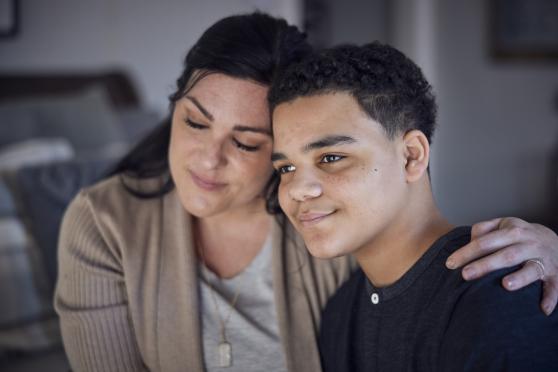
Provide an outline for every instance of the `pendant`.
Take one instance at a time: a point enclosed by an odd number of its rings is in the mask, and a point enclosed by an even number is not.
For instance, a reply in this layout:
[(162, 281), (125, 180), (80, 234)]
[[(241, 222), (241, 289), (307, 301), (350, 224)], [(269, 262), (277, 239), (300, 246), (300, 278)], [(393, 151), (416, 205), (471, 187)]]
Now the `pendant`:
[(231, 344), (225, 341), (219, 343), (218, 347), (219, 361), (219, 367), (228, 367), (232, 366), (232, 349)]

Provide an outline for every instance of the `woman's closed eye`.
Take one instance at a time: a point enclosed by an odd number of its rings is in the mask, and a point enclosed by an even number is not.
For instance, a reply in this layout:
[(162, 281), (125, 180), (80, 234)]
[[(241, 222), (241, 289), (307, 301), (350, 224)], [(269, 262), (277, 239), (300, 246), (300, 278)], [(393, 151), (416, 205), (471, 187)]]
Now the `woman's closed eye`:
[[(254, 146), (248, 145), (242, 142), (241, 142), (235, 138), (232, 138), (232, 141), (236, 147), (242, 151), (250, 152), (254, 152), (259, 150), (261, 146)], [(196, 122), (188, 118), (184, 119), (184, 120), (188, 127), (190, 127), (196, 130), (205, 130), (210, 128), (210, 126)]]
[(233, 137), (233, 141), (237, 148), (238, 148), (243, 151), (250, 152), (254, 152), (260, 149), (260, 146), (250, 146), (243, 143), (234, 138)]
[(206, 129), (209, 127), (206, 125), (195, 122), (188, 118), (189, 119), (185, 119), (186, 124), (190, 127), (194, 129), (201, 130)]

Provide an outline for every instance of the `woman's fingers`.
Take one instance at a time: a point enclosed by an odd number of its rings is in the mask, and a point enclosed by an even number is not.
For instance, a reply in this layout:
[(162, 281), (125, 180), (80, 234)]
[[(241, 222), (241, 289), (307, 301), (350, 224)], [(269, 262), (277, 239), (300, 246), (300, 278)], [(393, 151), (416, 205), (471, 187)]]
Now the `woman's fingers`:
[[(499, 250), (504, 249), (517, 244), (522, 244), (526, 241), (529, 241), (528, 231), (521, 227), (513, 226), (508, 227), (501, 227), (497, 230), (489, 230), (488, 228), (482, 232), (477, 231), (474, 238), (472, 234), (471, 242), (464, 246), (449, 256), (446, 262), (446, 266), (451, 269), (458, 268), (481, 258)], [(508, 254), (508, 265), (503, 265), (491, 266), (494, 268), (500, 268), (513, 266), (515, 250)], [(537, 245), (531, 245), (525, 248), (530, 247), (530, 257), (537, 257), (536, 253)], [(490, 271), (481, 271), (485, 273)]]
[(502, 279), (502, 283), (505, 288), (509, 290), (516, 290), (524, 287), (534, 282), (543, 278), (544, 273), (539, 265), (533, 261), (527, 261), (520, 270), (518, 270), (506, 276)]
[(476, 279), (496, 270), (513, 266), (520, 264), (533, 256), (530, 255), (531, 250), (525, 244), (514, 244), (502, 249), (498, 250), (491, 254), (483, 257), (465, 266), (462, 271), (463, 278), (466, 280), (471, 280)]
[[(558, 236), (551, 230), (541, 225), (528, 223), (518, 218), (500, 218), (475, 224), (472, 228), (471, 235), (471, 242), (453, 253), (447, 260), (446, 265), (450, 268), (464, 267), (462, 273), (466, 280), (475, 279), (495, 270), (525, 263), (521, 268), (503, 278), (502, 283), (507, 290), (516, 290), (524, 287), (540, 279), (543, 279), (543, 298), (541, 302), (541, 307), (548, 316), (554, 311), (558, 301)], [(527, 260), (537, 260), (540, 264), (533, 261)]]
[(541, 307), (543, 311), (544, 311), (546, 315), (550, 315), (554, 310), (558, 301), (558, 277), (554, 276), (545, 280), (543, 284), (543, 299), (541, 303)]
[[(506, 289), (511, 291), (520, 289), (538, 280), (543, 279), (544, 272), (541, 267), (533, 261), (527, 261), (522, 269), (506, 276), (502, 280), (502, 284)], [(558, 301), (558, 279), (556, 276), (547, 278), (544, 274), (543, 291), (543, 297), (541, 303), (541, 308), (546, 315), (550, 315), (554, 310)]]
[(472, 226), (471, 231), (471, 238), (472, 240), (485, 234), (498, 229), (500, 224), (503, 219), (504, 218), (496, 218), (494, 219), (477, 223)]

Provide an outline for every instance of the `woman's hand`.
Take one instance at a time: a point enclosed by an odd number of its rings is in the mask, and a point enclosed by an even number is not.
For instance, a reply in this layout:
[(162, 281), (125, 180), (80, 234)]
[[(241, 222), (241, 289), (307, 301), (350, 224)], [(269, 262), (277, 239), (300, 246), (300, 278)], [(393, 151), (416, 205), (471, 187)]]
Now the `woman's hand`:
[(522, 268), (502, 278), (502, 285), (508, 290), (517, 290), (539, 279), (543, 279), (543, 298), (541, 302), (541, 307), (545, 314), (550, 315), (553, 311), (558, 301), (558, 236), (551, 230), (544, 226), (537, 224), (531, 224), (518, 218), (499, 218), (478, 223), (472, 226), (471, 242), (453, 253), (446, 262), (447, 268), (454, 269), (467, 265), (462, 270), (463, 279), (472, 280), (499, 269), (513, 266), (524, 263)]

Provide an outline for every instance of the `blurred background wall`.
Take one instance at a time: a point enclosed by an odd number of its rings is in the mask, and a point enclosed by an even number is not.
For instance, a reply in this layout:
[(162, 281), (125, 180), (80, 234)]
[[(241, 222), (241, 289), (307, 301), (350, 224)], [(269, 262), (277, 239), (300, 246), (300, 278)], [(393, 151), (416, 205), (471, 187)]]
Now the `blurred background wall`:
[(0, 70), (4, 72), (14, 71), (57, 71), (66, 72), (71, 71), (123, 68), (131, 74), (138, 86), (144, 103), (166, 114), (168, 102), (167, 96), (172, 93), (186, 52), (207, 27), (219, 19), (231, 14), (253, 11), (257, 9), (288, 19), (292, 23), (301, 24), (300, 0), (164, 0), (160, 1), (144, 0), (17, 0), (20, 7), (20, 30), (14, 39), (0, 39)]
[[(558, 3), (547, 1), (545, 6), (552, 12), (546, 20), (552, 42), (554, 56), (527, 56), (523, 58), (495, 58), (490, 51), (496, 1), (482, 0), (461, 1), (425, 0), (348, 0), (341, 2), (330, 0), (326, 2), (309, 0), (323, 17), (312, 16), (309, 30), (316, 43), (326, 46), (341, 42), (364, 42), (376, 39), (390, 43), (404, 52), (420, 65), (436, 92), (439, 108), (438, 128), (434, 140), (431, 169), (434, 192), (441, 209), (455, 223), (472, 223), (478, 220), (503, 215), (513, 215), (556, 226), (558, 211), (558, 59), (556, 55), (558, 48)], [(528, 14), (518, 13), (515, 22), (519, 24), (526, 23)], [(508, 1), (511, 6), (520, 7), (530, 1)], [(312, 35), (311, 30), (316, 30), (321, 36)], [(544, 23), (544, 16), (534, 22)]]
[[(454, 224), (467, 224), (492, 217), (511, 215), (546, 224), (558, 231), (558, 0), (549, 0), (227, 0), (0, 0), (0, 296), (5, 302), (0, 308), (0, 371), (69, 370), (59, 335), (58, 321), (52, 309), (52, 291), (57, 270), (56, 255), (59, 224), (67, 204), (79, 188), (97, 180), (124, 153), (168, 114), (167, 97), (172, 92), (187, 50), (208, 26), (226, 15), (259, 10), (283, 17), (306, 30), (310, 41), (319, 48), (345, 42), (362, 43), (378, 40), (394, 45), (418, 63), (435, 89), (439, 106), (438, 130), (434, 138), (431, 168), (434, 193), (441, 208)], [(495, 14), (507, 14), (511, 30), (529, 26), (546, 45), (544, 53), (520, 53), (514, 58), (494, 58)], [(10, 9), (15, 4), (18, 10), (16, 35), (5, 35), (12, 19)], [(132, 80), (119, 79), (114, 70), (123, 71)], [(80, 89), (57, 91), (61, 87), (68, 88), (77, 81)], [(15, 90), (24, 86), (27, 94), (25, 100)], [(29, 90), (25, 82), (30, 75), (35, 87)], [(42, 95), (36, 98), (38, 84)]]
[(503, 215), (515, 215), (546, 223), (554, 223), (556, 218), (558, 123), (558, 59), (495, 60), (490, 54), (490, 1), (394, 0), (211, 0), (201, 1), (167, 0), (159, 1), (133, 0), (20, 0), (20, 30), (15, 38), (0, 40), (0, 72), (7, 73), (14, 71), (76, 71), (121, 67), (131, 74), (137, 85), (144, 104), (162, 114), (167, 112), (167, 95), (171, 92), (186, 51), (208, 25), (225, 15), (257, 9), (285, 17), (290, 21), (306, 27), (310, 38), (316, 45), (327, 46), (341, 42), (364, 42), (376, 39), (391, 43), (405, 52), (421, 66), (434, 86), (439, 102), (439, 128), (434, 140), (432, 175), (435, 194), (442, 209), (454, 223), (470, 223), (480, 219)]

